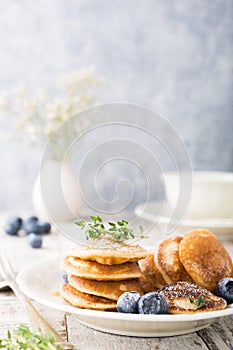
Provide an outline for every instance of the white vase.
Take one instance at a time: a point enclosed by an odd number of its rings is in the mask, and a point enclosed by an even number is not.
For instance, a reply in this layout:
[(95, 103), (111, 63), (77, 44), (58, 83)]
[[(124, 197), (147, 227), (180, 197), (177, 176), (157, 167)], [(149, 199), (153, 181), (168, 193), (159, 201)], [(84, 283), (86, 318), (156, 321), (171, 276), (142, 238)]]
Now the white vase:
[(68, 162), (63, 162), (51, 160), (43, 164), (40, 170), (40, 174), (37, 177), (34, 184), (32, 197), (35, 213), (39, 218), (53, 222), (69, 221), (79, 216), (81, 207), (82, 201), (78, 180), (72, 165)]

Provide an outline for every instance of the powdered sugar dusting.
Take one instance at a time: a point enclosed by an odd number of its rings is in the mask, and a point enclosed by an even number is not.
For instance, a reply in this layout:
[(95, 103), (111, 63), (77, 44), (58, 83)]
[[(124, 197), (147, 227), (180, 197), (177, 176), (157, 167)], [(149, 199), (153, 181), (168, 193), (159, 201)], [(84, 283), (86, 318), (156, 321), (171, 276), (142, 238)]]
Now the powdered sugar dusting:
[(165, 298), (172, 299), (187, 298), (196, 299), (201, 295), (204, 297), (211, 297), (212, 293), (205, 289), (193, 283), (181, 281), (168, 285), (161, 289), (159, 293), (163, 295)]

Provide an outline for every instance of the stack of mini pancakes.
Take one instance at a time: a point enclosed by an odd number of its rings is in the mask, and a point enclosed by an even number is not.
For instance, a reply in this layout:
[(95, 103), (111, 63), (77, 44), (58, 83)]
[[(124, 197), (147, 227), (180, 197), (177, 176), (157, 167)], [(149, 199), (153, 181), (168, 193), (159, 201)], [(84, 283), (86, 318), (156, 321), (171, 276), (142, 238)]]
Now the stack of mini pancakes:
[[(110, 238), (89, 239), (85, 245), (75, 245), (60, 265), (68, 275), (68, 283), (63, 284), (60, 289), (61, 296), (72, 305), (81, 308), (100, 310), (115, 310), (117, 301), (121, 294), (128, 291), (134, 291), (142, 294), (146, 292), (157, 291), (163, 295), (168, 303), (168, 313), (191, 313), (224, 309), (227, 301), (214, 295), (218, 281), (222, 278), (233, 276), (233, 267), (231, 258), (226, 250), (213, 234), (207, 230), (199, 229), (186, 233), (184, 237), (176, 236), (171, 236), (160, 242), (155, 251), (149, 252), (137, 245), (115, 242)], [(199, 307), (196, 302), (200, 296), (205, 299), (205, 306)]]
[(140, 281), (142, 275), (137, 262), (147, 256), (147, 251), (138, 245), (132, 245), (124, 243), (114, 242), (111, 238), (104, 237), (96, 239), (89, 239), (85, 245), (76, 244), (62, 262), (61, 267), (68, 275), (68, 283), (62, 285), (60, 289), (61, 296), (68, 302), (74, 306), (81, 308), (85, 308), (99, 310), (115, 310), (117, 301), (120, 295), (128, 291), (135, 291), (143, 294)]

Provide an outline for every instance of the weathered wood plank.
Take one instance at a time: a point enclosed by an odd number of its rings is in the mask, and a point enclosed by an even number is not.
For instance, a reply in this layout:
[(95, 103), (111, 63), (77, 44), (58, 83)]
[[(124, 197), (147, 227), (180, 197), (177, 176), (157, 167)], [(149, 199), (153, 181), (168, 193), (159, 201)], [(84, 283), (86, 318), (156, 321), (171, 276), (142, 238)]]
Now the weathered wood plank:
[(20, 323), (28, 324), (29, 321), (21, 305), (12, 292), (0, 292), (0, 335), (1, 337), (5, 337), (9, 328), (11, 330), (17, 327)]
[[(8, 291), (6, 292), (0, 292), (0, 336), (5, 336), (8, 329), (12, 330), (22, 323), (26, 324), (30, 324), (29, 320), (22, 306), (18, 300), (12, 292)], [(64, 339), (66, 341), (68, 336), (67, 335), (66, 317), (63, 312), (57, 310), (53, 310), (42, 305), (38, 303), (33, 303), (36, 308), (40, 313), (49, 323)]]
[(180, 336), (161, 338), (151, 338), (131, 337), (115, 335), (101, 332), (92, 329), (83, 325), (71, 316), (67, 316), (68, 340), (75, 345), (77, 349), (86, 350), (119, 350), (153, 350), (182, 350), (207, 350), (208, 348), (200, 337), (196, 333)]
[(64, 341), (67, 341), (68, 336), (67, 331), (66, 319), (66, 315), (62, 312), (58, 310), (52, 309), (44, 306), (38, 303), (33, 303), (36, 308), (40, 313), (57, 332), (63, 337)]
[(198, 332), (197, 333), (211, 350), (229, 350), (233, 344), (233, 316), (229, 317), (224, 318), (221, 322), (218, 322), (209, 327)]

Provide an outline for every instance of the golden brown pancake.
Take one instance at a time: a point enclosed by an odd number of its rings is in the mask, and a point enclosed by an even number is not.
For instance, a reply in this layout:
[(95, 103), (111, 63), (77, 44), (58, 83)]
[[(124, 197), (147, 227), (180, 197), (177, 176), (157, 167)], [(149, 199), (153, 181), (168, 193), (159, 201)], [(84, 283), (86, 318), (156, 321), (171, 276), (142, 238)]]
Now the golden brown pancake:
[(203, 229), (197, 229), (186, 234), (182, 240), (179, 247), (179, 253), (181, 261), (187, 271), (192, 278), (194, 282), (202, 287), (207, 289), (212, 292), (215, 292), (216, 285), (220, 279), (232, 276), (232, 260), (225, 248), (210, 231)]
[(171, 236), (161, 242), (158, 246), (157, 251), (154, 256), (155, 260), (155, 264), (157, 268), (162, 275), (167, 284), (179, 281), (185, 281), (192, 282), (192, 278), (188, 274), (180, 260), (179, 251), (179, 247), (181, 240), (182, 242), (182, 237), (178, 236)]
[(125, 292), (132, 291), (138, 292), (142, 294), (143, 292), (140, 286), (138, 281), (133, 279), (129, 280), (119, 281), (100, 281), (90, 280), (83, 278), (75, 276), (69, 275), (68, 279), (70, 284), (76, 289), (81, 292), (106, 298), (114, 300), (118, 300), (121, 294)]
[[(154, 261), (154, 253), (150, 253), (146, 258), (142, 259), (138, 262), (140, 269), (146, 280), (145, 284), (146, 292), (152, 291), (163, 287), (167, 284), (166, 283), (162, 275), (157, 268)], [(142, 280), (142, 284), (143, 282), (143, 278)]]
[(90, 279), (96, 280), (113, 281), (122, 280), (141, 277), (141, 272), (137, 264), (137, 263), (128, 262), (120, 264), (112, 265), (108, 265), (100, 264), (97, 262), (89, 260), (83, 260), (72, 256), (68, 256), (63, 260), (61, 264), (61, 268), (69, 274)]
[[(165, 286), (162, 290), (158, 291), (166, 300), (168, 304), (168, 312), (173, 314), (184, 313), (194, 313), (212, 311), (221, 310), (226, 308), (227, 304), (225, 300), (213, 294), (209, 291), (193, 283), (181, 281)], [(200, 296), (202, 301), (208, 301), (205, 305), (201, 306), (201, 304), (198, 305), (198, 299)]]
[(63, 299), (72, 305), (76, 307), (87, 309), (100, 310), (104, 311), (107, 310), (115, 310), (116, 308), (116, 302), (105, 298), (87, 294), (81, 292), (77, 290), (69, 284), (63, 284), (60, 289), (59, 292)]
[(146, 276), (142, 274), (140, 278), (138, 280), (142, 290), (143, 290), (144, 293), (156, 291), (157, 289), (156, 287), (155, 289), (153, 282), (152, 284), (148, 278), (146, 278)]
[(147, 251), (143, 248), (137, 244), (128, 244), (124, 242), (117, 242), (113, 241), (110, 237), (103, 237), (101, 238), (93, 238), (89, 239), (85, 245), (76, 244), (71, 250), (68, 255), (72, 256), (77, 257), (84, 260), (90, 260), (95, 261), (101, 264), (111, 265), (115, 264), (119, 264), (127, 262), (135, 262), (147, 256)]

